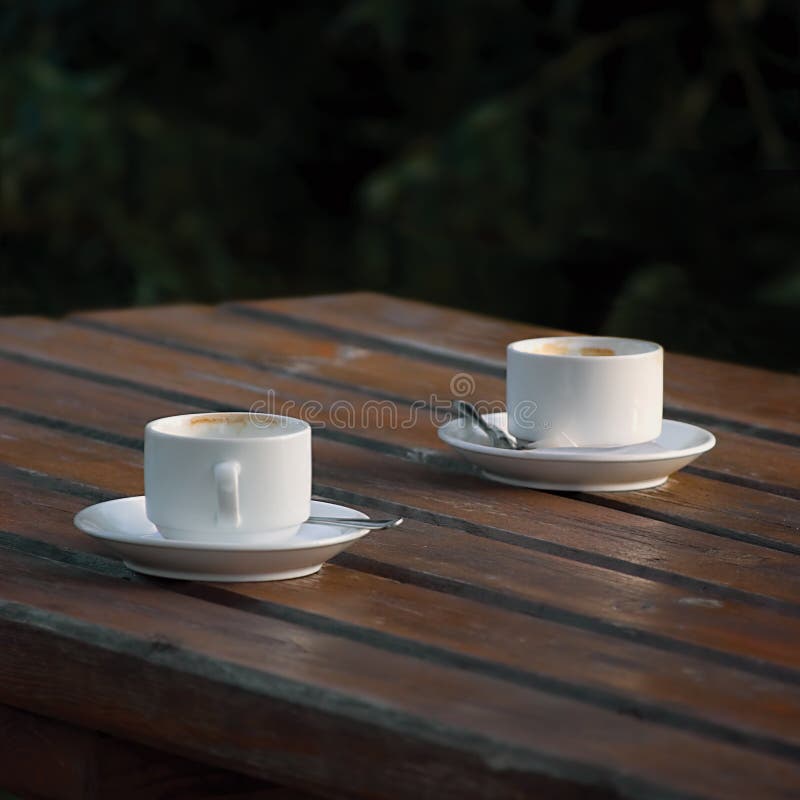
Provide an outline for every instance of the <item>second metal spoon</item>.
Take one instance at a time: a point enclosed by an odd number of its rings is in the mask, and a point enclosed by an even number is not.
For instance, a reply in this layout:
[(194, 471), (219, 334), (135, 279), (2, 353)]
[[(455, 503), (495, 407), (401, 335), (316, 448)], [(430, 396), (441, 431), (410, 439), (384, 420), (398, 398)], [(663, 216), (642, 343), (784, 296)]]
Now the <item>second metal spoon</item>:
[(346, 518), (319, 516), (310, 516), (307, 520), (308, 523), (314, 524), (329, 525), (363, 529), (376, 530), (396, 527), (403, 522), (403, 518), (378, 519), (358, 518)]

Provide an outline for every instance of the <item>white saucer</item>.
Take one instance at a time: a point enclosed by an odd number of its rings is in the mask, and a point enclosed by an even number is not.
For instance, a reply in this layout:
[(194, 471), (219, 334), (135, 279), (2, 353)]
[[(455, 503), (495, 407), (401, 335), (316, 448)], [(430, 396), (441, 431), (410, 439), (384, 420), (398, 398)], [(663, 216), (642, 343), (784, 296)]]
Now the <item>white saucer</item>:
[[(270, 545), (263, 544), (194, 542), (164, 539), (145, 515), (145, 497), (138, 496), (106, 501), (83, 509), (73, 518), (76, 527), (93, 537), (105, 542), (132, 570), (154, 576), (191, 580), (235, 582), (280, 580), (305, 576), (317, 572), (323, 563), (342, 551), (352, 542), (368, 534), (368, 530), (325, 525), (305, 524), (291, 540)], [(368, 517), (357, 510), (336, 504), (311, 500), (311, 515), (345, 517)]]
[[(472, 463), (478, 466), (485, 477), (505, 484), (541, 489), (569, 491), (618, 491), (644, 489), (659, 486), (674, 472), (686, 466), (701, 454), (713, 448), (716, 441), (713, 434), (697, 426), (672, 420), (664, 419), (661, 434), (656, 440), (641, 444), (615, 448), (544, 448), (514, 451), (491, 446), (483, 433), (455, 418), (438, 429), (439, 437)], [(507, 414), (502, 412), (483, 415), (486, 421), (506, 430)]]

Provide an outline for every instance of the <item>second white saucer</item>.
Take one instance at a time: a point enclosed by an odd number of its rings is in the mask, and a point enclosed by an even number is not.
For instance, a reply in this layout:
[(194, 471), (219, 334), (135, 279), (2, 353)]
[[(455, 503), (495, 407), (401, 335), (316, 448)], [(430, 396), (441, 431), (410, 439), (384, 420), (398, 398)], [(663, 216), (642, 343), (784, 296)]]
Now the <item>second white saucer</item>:
[[(668, 419), (664, 419), (661, 435), (651, 442), (615, 448), (540, 448), (521, 450), (511, 450), (490, 446), (487, 437), (474, 427), (467, 425), (460, 419), (454, 419), (438, 429), (439, 437), (455, 449), (467, 460), (479, 467), (483, 475), (492, 480), (513, 485), (540, 489), (570, 491), (620, 491), (650, 488), (663, 484), (671, 474), (689, 464), (701, 454), (713, 448), (716, 441), (713, 434), (697, 426)], [(506, 412), (482, 415), (487, 422), (506, 430)]]
[[(107, 501), (85, 508), (75, 516), (74, 523), (81, 530), (104, 543), (121, 558), (130, 569), (150, 575), (188, 580), (237, 582), (281, 580), (309, 575), (319, 570), (324, 562), (341, 552), (351, 543), (367, 534), (369, 530), (331, 525), (304, 524), (291, 540), (274, 544), (190, 542), (163, 538), (145, 514), (145, 497), (137, 496)], [(311, 514), (317, 516), (340, 517), (367, 517), (362, 512), (342, 505), (311, 500)]]

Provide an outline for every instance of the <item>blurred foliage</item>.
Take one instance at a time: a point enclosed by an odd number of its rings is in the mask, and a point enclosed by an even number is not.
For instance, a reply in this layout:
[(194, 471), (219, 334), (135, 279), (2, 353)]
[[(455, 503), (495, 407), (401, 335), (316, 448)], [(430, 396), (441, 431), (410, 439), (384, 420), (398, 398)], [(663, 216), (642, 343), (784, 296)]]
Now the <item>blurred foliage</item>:
[(800, 127), (800, 8), (794, 0), (718, 0), (690, 4), (488, 0), (306, 2), (276, 5), (257, 2), (0, 0), (0, 313), (58, 313), (77, 308), (371, 288), (560, 327), (659, 339), (669, 348), (793, 369), (799, 367), (800, 255), (798, 134)]

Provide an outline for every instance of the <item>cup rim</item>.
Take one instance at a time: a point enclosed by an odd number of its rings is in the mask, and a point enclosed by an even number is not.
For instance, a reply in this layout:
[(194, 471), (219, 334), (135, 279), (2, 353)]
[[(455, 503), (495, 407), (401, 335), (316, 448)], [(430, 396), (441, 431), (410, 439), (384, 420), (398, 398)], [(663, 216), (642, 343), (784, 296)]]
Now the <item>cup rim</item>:
[[(599, 363), (624, 359), (640, 359), (664, 350), (661, 345), (652, 341), (627, 337), (583, 335), (574, 334), (544, 337), (536, 337), (514, 341), (507, 345), (507, 352), (513, 352), (527, 357), (568, 360), (578, 360), (589, 363)], [(563, 342), (571, 341), (591, 342), (610, 346), (616, 342), (630, 342), (644, 347), (640, 352), (628, 353), (616, 353), (597, 359), (578, 354), (565, 354), (532, 352), (521, 347), (535, 343)]]
[[(285, 440), (302, 436), (311, 429), (307, 422), (298, 418), (284, 415), (247, 411), (239, 411), (200, 412), (159, 418), (149, 421), (145, 427), (145, 435), (163, 437), (161, 438), (196, 441), (234, 443), (245, 446), (249, 443), (262, 443), (266, 441)], [(239, 418), (244, 417), (251, 418), (255, 416), (261, 419), (279, 420), (279, 426), (287, 429), (269, 436), (236, 437), (232, 436), (200, 436), (190, 435), (179, 429), (171, 430), (171, 426), (180, 426), (180, 423), (189, 419), (203, 417)]]

